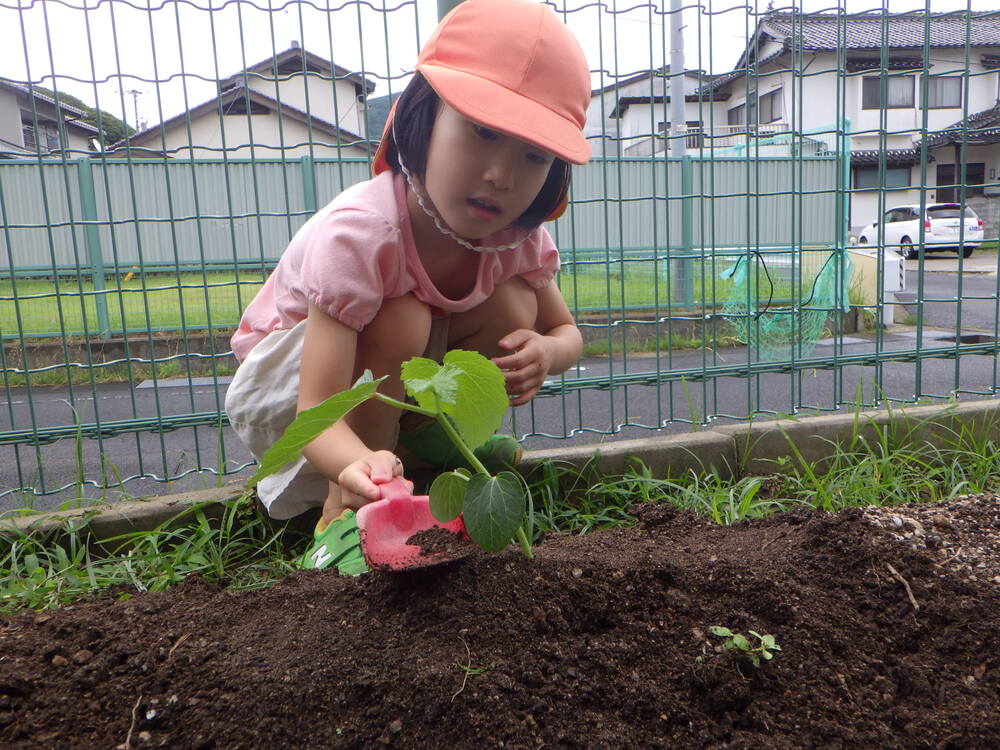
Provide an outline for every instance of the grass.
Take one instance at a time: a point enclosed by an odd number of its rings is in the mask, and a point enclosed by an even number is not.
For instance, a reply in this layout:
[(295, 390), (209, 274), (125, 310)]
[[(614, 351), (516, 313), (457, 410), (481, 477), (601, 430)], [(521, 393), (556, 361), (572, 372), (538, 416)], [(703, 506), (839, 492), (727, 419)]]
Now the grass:
[(197, 273), (136, 275), (130, 272), (122, 276), (106, 278), (104, 292), (95, 292), (91, 280), (61, 279), (57, 284), (50, 279), (20, 279), (15, 284), (8, 279), (0, 282), (0, 331), (19, 331), (26, 337), (41, 337), (55, 335), (84, 335), (85, 330), (92, 334), (100, 330), (95, 299), (102, 295), (106, 300), (109, 323), (112, 331), (130, 330), (191, 329), (207, 328), (210, 320), (213, 327), (223, 329), (235, 327), (242, 311), (263, 283), (259, 276), (245, 275), (238, 280), (232, 272)]
[[(619, 476), (600, 476), (593, 461), (581, 470), (547, 463), (531, 484), (536, 534), (582, 534), (636, 523), (631, 509), (638, 502), (670, 503), (725, 525), (799, 507), (835, 511), (851, 506), (889, 506), (946, 500), (960, 495), (996, 491), (1000, 485), (1000, 446), (961, 425), (945, 433), (941, 427), (934, 445), (919, 438), (922, 423), (904, 427), (859, 423), (852, 437), (833, 449), (823, 467), (806, 461), (789, 439), (789, 455), (774, 462), (774, 473), (730, 480), (716, 472), (691, 473), (681, 478), (655, 477), (643, 463), (634, 462)], [(180, 523), (167, 523), (154, 531), (134, 533), (105, 542), (105, 547), (120, 547), (110, 554), (96, 548), (86, 532), (86, 518), (72, 522), (64, 531), (62, 544), (33, 535), (0, 530), (0, 612), (57, 607), (87, 595), (115, 595), (119, 598), (172, 586), (191, 574), (239, 589), (267, 587), (293, 569), (291, 562), (301, 552), (306, 539), (263, 517), (250, 499), (223, 502), (221, 521), (208, 516), (209, 506), (195, 506)]]
[[(48, 277), (0, 281), (0, 332), (18, 332), (26, 338), (92, 335), (100, 330), (96, 300), (104, 297), (111, 332), (165, 330), (230, 329), (237, 325), (242, 311), (263, 284), (263, 277), (248, 271), (238, 277), (231, 271), (140, 274), (132, 270), (124, 274), (105, 278), (105, 290), (96, 290), (89, 276), (61, 278), (57, 283)], [(558, 278), (563, 295), (571, 309), (578, 312), (664, 308), (684, 303), (683, 284), (668, 263), (653, 260), (613, 261), (600, 260), (566, 264)], [(717, 277), (730, 260), (712, 257), (708, 262), (693, 261), (690, 266), (689, 302), (697, 307), (720, 305), (731, 291), (733, 282)], [(776, 278), (772, 297), (777, 302), (790, 294), (789, 284)], [(761, 297), (771, 296), (770, 290)]]
[(293, 556), (287, 544), (285, 530), (262, 518), (249, 498), (224, 502), (222, 520), (209, 518), (210, 505), (197, 505), (153, 531), (132, 533), (104, 541), (104, 547), (117, 550), (109, 554), (96, 548), (90, 536), (85, 533), (86, 519), (72, 522), (60, 533), (41, 537), (7, 531), (0, 532), (0, 613), (10, 613), (21, 608), (44, 609), (61, 606), (87, 595), (114, 592), (119, 600), (141, 592), (162, 590), (183, 581), (187, 577), (195, 574), (210, 582), (228, 585), (234, 589), (251, 589), (265, 586), (291, 572)]

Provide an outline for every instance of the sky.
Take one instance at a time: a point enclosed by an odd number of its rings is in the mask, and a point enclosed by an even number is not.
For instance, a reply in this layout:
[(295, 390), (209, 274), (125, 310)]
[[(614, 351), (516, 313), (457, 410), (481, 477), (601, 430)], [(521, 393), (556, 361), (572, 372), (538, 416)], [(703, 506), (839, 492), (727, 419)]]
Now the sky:
[[(0, 77), (59, 89), (100, 107), (133, 125), (152, 125), (214, 97), (214, 83), (299, 42), (304, 48), (349, 70), (362, 71), (377, 84), (373, 97), (402, 89), (420, 47), (436, 25), (437, 0), (305, 0), (61, 0), (0, 0)], [(894, 12), (928, 8), (935, 11), (1000, 9), (1000, 0), (683, 0), (685, 67), (718, 74), (733, 69), (759, 16), (769, 8), (789, 10), (794, 6), (807, 12), (888, 10)], [(582, 44), (592, 68), (594, 87), (606, 85), (620, 77), (670, 63), (669, 0), (552, 0)]]

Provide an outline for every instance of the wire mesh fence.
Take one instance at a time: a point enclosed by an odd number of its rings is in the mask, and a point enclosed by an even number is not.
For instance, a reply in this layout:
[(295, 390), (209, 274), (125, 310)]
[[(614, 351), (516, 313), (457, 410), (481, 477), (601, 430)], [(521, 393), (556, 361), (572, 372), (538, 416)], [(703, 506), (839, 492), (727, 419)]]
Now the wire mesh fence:
[[(1000, 192), (1000, 12), (974, 6), (905, 12), (842, 0), (815, 8), (727, 2), (617, 4), (558, 1), (553, 6), (579, 38), (591, 64), (593, 89), (586, 130), (595, 158), (574, 171), (570, 209), (550, 227), (563, 257), (559, 284), (588, 341), (582, 363), (511, 414), (509, 427), (529, 446), (598, 441), (767, 416), (997, 394), (998, 299), (996, 246)], [(391, 102), (408, 81), (418, 49), (433, 28), (440, 8), (427, 0), (391, 4), (187, 0), (142, 4), (124, 0), (0, 0), (0, 325), (3, 389), (0, 402), (0, 508), (157, 492), (215, 483), (246, 468), (251, 459), (226, 426), (222, 394), (235, 367), (227, 337), (298, 227), (346, 187), (365, 179)], [(935, 203), (960, 207), (928, 215)]]

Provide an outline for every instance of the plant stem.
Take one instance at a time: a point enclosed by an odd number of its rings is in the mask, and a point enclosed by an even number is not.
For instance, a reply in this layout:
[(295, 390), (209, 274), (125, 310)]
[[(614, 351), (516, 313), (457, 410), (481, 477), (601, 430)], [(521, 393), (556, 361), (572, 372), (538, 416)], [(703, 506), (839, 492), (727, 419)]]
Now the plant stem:
[(523, 554), (529, 559), (533, 559), (533, 554), (530, 541), (527, 537), (523, 525), (517, 528), (516, 535)]
[(401, 409), (415, 412), (432, 417), (439, 418), (439, 412), (422, 407), (413, 403), (397, 400), (376, 391), (373, 396), (378, 400)]
[(488, 477), (492, 476), (486, 468), (467, 445), (446, 415), (440, 414), (438, 417), (438, 421), (448, 436), (477, 473), (483, 474)]

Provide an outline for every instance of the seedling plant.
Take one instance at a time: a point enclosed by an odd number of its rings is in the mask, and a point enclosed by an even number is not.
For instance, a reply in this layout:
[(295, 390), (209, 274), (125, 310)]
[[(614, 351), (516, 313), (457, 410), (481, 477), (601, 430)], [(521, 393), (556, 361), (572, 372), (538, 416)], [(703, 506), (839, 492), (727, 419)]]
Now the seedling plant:
[(747, 636), (723, 626), (709, 626), (709, 631), (714, 635), (724, 638), (723, 647), (727, 649), (738, 651), (748, 659), (754, 667), (760, 666), (762, 660), (769, 660), (773, 658), (773, 652), (781, 650), (773, 635), (767, 634), (762, 635), (754, 631), (748, 631), (749, 636), (756, 639), (756, 645), (751, 645), (751, 640)]
[(451, 349), (440, 364), (424, 357), (413, 358), (402, 364), (401, 378), (407, 393), (416, 403), (400, 401), (377, 391), (385, 377), (375, 379), (367, 369), (352, 387), (334, 395), (315, 407), (301, 411), (279, 440), (262, 456), (259, 468), (247, 485), (248, 489), (299, 456), (304, 447), (357, 406), (373, 398), (389, 405), (435, 418), (474, 471), (459, 469), (442, 473), (433, 482), (429, 490), (431, 512), (438, 521), (447, 522), (462, 514), (468, 535), (476, 545), (488, 552), (499, 552), (516, 536), (523, 553), (531, 558), (530, 496), (519, 476), (509, 470), (491, 474), (473, 453), (473, 447), (483, 444), (500, 426), (508, 404), (503, 374), (495, 364), (477, 352)]

